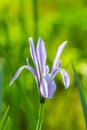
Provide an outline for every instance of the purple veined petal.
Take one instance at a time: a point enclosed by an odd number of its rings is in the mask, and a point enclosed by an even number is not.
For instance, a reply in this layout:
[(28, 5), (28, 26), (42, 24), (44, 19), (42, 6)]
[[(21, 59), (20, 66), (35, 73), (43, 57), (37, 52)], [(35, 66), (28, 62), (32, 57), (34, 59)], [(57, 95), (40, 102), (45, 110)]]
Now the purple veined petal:
[(59, 65), (55, 68), (53, 68), (51, 73), (53, 78), (54, 78), (59, 71), (60, 71), (61, 61), (59, 61), (58, 64)]
[(48, 75), (43, 76), (42, 81), (40, 85), (40, 91), (41, 95), (45, 98), (52, 98), (54, 93), (56, 89), (56, 85), (53, 79), (51, 74), (46, 74)]
[(23, 69), (27, 69), (31, 71), (37, 81), (37, 74), (36, 70), (34, 70), (31, 66), (25, 65), (27, 66), (23, 66), (18, 69), (11, 81), (9, 85), (10, 86), (11, 86), (13, 82), (17, 79)]
[(66, 89), (69, 87), (70, 83), (70, 78), (68, 74), (65, 70), (61, 68), (60, 71), (60, 72), (62, 76), (64, 85)]
[(54, 58), (53, 68), (56, 68), (58, 66), (60, 57), (63, 50), (67, 42), (67, 41), (63, 42), (58, 48), (58, 49), (55, 59)]
[(51, 73), (53, 78), (57, 75), (58, 72), (60, 72), (60, 68), (59, 67), (55, 69), (53, 69)]
[(34, 46), (33, 39), (31, 38), (29, 38), (30, 49), (30, 53), (33, 61), (36, 67), (38, 66), (38, 64), (36, 54)]
[(44, 71), (43, 75), (45, 75), (49, 73), (49, 66), (47, 64), (44, 69)]
[(45, 70), (46, 56), (46, 52), (43, 40), (40, 38), (38, 39), (37, 48), (37, 55), (40, 67), (40, 70), (42, 74), (43, 74)]
[(39, 80), (40, 80), (40, 77), (38, 64), (37, 58), (34, 46), (33, 39), (31, 38), (29, 38), (30, 50), (31, 56), (35, 66), (37, 71)]

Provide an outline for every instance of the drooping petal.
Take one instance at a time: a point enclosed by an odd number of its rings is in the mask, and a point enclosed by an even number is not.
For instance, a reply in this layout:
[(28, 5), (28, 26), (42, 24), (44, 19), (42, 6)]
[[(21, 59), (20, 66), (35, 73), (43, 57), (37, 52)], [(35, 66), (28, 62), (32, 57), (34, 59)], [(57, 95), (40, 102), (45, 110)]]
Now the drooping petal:
[(39, 81), (40, 81), (40, 77), (38, 64), (37, 58), (34, 46), (33, 39), (31, 38), (29, 38), (30, 50), (31, 56), (35, 66), (36, 66), (36, 68), (38, 76)]
[(25, 65), (27, 66), (23, 66), (18, 69), (11, 81), (9, 85), (10, 87), (15, 80), (16, 80), (23, 69), (27, 69), (31, 71), (35, 78), (36, 80), (37, 78), (37, 73), (31, 66)]
[(66, 90), (69, 86), (70, 82), (70, 78), (68, 74), (64, 69), (60, 69), (60, 73), (61, 73), (63, 79), (63, 83), (64, 83)]
[(58, 66), (60, 57), (63, 50), (67, 42), (67, 41), (63, 42), (58, 48), (58, 49), (55, 59), (54, 58), (53, 68), (56, 68)]
[(40, 85), (40, 89), (41, 95), (45, 98), (52, 98), (54, 93), (56, 89), (56, 85), (53, 79), (51, 74), (48, 74), (42, 77), (42, 81)]
[(45, 70), (46, 56), (46, 52), (43, 40), (40, 38), (38, 39), (37, 48), (37, 54), (40, 67), (40, 70), (42, 74), (43, 74)]

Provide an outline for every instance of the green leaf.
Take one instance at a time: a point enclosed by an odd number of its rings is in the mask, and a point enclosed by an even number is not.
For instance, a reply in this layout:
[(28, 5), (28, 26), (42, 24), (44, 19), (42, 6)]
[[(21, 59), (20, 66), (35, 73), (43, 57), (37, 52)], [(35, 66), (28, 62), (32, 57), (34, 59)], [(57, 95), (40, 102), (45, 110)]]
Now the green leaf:
[(85, 120), (86, 126), (87, 129), (87, 106), (85, 98), (83, 92), (81, 84), (75, 69), (74, 65), (72, 63), (72, 66), (74, 73), (75, 78), (77, 85), (80, 97), (83, 110)]
[[(20, 96), (25, 109), (27, 116), (28, 122), (28, 126), (30, 130), (35, 130), (36, 124), (34, 117), (34, 115), (29, 104), (28, 99), (24, 90), (20, 82), (18, 80), (14, 83), (16, 83), (18, 91)], [(0, 47), (0, 51), (4, 57), (7, 62), (11, 72), (12, 76), (14, 75), (13, 67), (12, 66), (10, 62), (9, 57), (6, 52), (4, 48), (1, 46)]]
[(11, 122), (10, 123), (10, 118), (8, 117), (5, 124), (4, 129), (5, 130), (10, 130), (10, 126)]
[(10, 106), (8, 106), (5, 112), (0, 121), (0, 130), (2, 130), (5, 125), (6, 122), (8, 117), (9, 107)]

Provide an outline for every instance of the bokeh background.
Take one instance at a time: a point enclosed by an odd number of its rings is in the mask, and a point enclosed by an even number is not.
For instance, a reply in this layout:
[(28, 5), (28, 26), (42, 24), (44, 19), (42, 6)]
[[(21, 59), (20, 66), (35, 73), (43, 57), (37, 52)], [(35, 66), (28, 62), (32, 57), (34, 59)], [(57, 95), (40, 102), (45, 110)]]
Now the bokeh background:
[(62, 78), (60, 74), (57, 75), (55, 79), (57, 86), (57, 90), (54, 95), (52, 99), (47, 99), (45, 104), (45, 108), (44, 121), (42, 130), (86, 130), (85, 123), (82, 108), (78, 91), (75, 81), (72, 69), (71, 61), (73, 61), (83, 87), (83, 91), (87, 102), (87, 0), (52, 0), (54, 1), (46, 0), (14, 0), (16, 1), (8, 0), (1, 0), (0, 3), (0, 116), (2, 116), (6, 109), (8, 105), (10, 106), (9, 115), (10, 120), (10, 124), (9, 128), (12, 130), (28, 130), (27, 113), (25, 107), (23, 103), (23, 98), (21, 94), (20, 86), (22, 86), (23, 90), (27, 97), (28, 102), (34, 114), (37, 115), (39, 103), (39, 97), (37, 91), (36, 83), (32, 75), (29, 71), (25, 70), (21, 73), (20, 77), (16, 80), (20, 83), (15, 83), (9, 88), (9, 83), (16, 71), (19, 67), (26, 64), (26, 57), (28, 57), (31, 65), (34, 66), (30, 56), (28, 40), (29, 37), (32, 37), (34, 40), (35, 46), (39, 36), (43, 38), (47, 52), (47, 63), (51, 70), (54, 58), (58, 47), (63, 41), (67, 40), (68, 42), (61, 56), (62, 66), (68, 72), (70, 76), (71, 82), (69, 89), (65, 90), (63, 83)]

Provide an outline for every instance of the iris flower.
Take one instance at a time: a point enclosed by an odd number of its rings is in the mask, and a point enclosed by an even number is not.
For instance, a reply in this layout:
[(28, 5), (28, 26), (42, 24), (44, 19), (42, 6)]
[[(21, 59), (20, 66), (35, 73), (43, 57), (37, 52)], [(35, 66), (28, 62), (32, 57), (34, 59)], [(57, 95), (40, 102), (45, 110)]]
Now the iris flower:
[(52, 98), (54, 93), (56, 90), (56, 85), (54, 79), (57, 73), (60, 72), (62, 76), (64, 85), (66, 89), (68, 88), (70, 83), (70, 79), (68, 73), (63, 69), (61, 67), (60, 57), (63, 50), (67, 42), (68, 41), (63, 42), (59, 47), (55, 58), (53, 64), (51, 72), (49, 72), (49, 68), (47, 64), (46, 66), (46, 56), (47, 58), (45, 47), (44, 42), (41, 37), (40, 39), (39, 37), (37, 44), (36, 50), (35, 51), (34, 43), (32, 38), (29, 38), (30, 50), (31, 57), (33, 61), (35, 68), (35, 69), (31, 67), (27, 59), (26, 65), (23, 66), (19, 68), (14, 76), (11, 81), (9, 85), (11, 86), (13, 82), (17, 79), (23, 69), (27, 69), (27, 70), (31, 71), (31, 72), (33, 75), (36, 81), (38, 90), (40, 95), (40, 97), (47, 98)]

